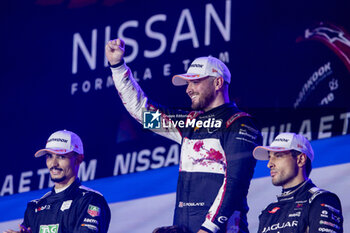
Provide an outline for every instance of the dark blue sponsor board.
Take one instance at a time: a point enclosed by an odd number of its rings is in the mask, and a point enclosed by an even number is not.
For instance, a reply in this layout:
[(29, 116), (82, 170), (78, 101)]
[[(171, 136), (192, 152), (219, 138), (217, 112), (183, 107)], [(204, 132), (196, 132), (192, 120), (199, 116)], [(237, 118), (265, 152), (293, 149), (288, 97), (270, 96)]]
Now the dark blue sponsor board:
[(44, 146), (49, 135), (56, 130), (66, 129), (76, 132), (83, 140), (86, 160), (80, 173), (84, 180), (120, 175), (178, 164), (179, 146), (172, 142), (145, 130), (125, 110), (116, 92), (104, 55), (104, 46), (109, 39), (120, 37), (127, 43), (125, 59), (142, 87), (150, 98), (163, 104), (186, 108), (191, 105), (183, 87), (174, 87), (171, 83), (172, 74), (184, 73), (195, 57), (209, 55), (219, 57), (228, 65), (232, 74), (231, 96), (239, 106), (256, 117), (260, 122), (263, 129), (265, 143), (269, 142), (277, 132), (287, 130), (300, 132), (312, 139), (326, 138), (349, 133), (348, 123), (349, 117), (349, 74), (343, 60), (325, 45), (317, 41), (304, 41), (296, 43), (295, 39), (314, 21), (329, 20), (348, 29), (348, 23), (343, 17), (348, 8), (326, 1), (312, 1), (306, 5), (301, 2), (290, 1), (276, 5), (269, 1), (265, 2), (257, 1), (248, 4), (237, 1), (138, 1), (134, 0), (114, 1), (44, 1), (17, 1), (3, 2), (0, 25), (2, 29), (1, 37), (0, 102), (0, 132), (2, 166), (0, 170), (0, 196), (49, 187), (49, 181), (44, 158), (34, 159), (34, 153)]

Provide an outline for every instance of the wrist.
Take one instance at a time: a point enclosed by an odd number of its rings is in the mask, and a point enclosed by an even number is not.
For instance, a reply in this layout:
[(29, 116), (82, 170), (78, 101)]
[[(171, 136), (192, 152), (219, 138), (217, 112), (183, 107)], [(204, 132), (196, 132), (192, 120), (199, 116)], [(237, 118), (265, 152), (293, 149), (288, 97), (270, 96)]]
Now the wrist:
[(116, 68), (124, 64), (124, 59), (121, 60), (121, 61), (117, 63), (112, 65), (109, 61), (108, 63), (109, 67), (114, 68)]

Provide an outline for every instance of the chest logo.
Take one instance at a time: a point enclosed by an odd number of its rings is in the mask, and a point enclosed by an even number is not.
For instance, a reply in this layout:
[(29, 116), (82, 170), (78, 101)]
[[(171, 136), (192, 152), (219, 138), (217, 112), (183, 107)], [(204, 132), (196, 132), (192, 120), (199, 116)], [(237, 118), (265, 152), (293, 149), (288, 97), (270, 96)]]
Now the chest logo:
[(53, 224), (51, 225), (40, 225), (39, 233), (58, 233), (59, 224)]
[(72, 201), (73, 200), (68, 200), (64, 202), (63, 202), (60, 209), (62, 211), (69, 209), (71, 205)]
[(88, 211), (87, 211), (90, 216), (95, 217), (99, 216), (100, 214), (100, 208), (96, 206), (92, 205), (89, 205), (88, 207)]
[(36, 208), (35, 209), (35, 213), (40, 212), (38, 211), (46, 210), (50, 209), (50, 205), (46, 205)]
[(225, 216), (221, 216), (218, 218), (218, 222), (222, 223), (222, 224), (228, 220), (229, 219)]
[(288, 215), (288, 217), (300, 217), (301, 216), (301, 212), (299, 211), (300, 212), (296, 212)]
[(281, 207), (276, 207), (272, 209), (273, 210), (267, 211), (272, 214), (273, 214), (277, 212), (280, 208)]

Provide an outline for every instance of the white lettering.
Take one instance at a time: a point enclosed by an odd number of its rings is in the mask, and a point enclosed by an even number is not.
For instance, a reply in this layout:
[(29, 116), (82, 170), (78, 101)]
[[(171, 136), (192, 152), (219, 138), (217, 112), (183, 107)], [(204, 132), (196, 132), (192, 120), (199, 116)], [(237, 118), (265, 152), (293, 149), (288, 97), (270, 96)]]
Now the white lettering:
[(31, 180), (25, 178), (30, 177), (34, 174), (33, 173), (32, 171), (28, 171), (26, 172), (22, 172), (21, 174), (19, 186), (18, 192), (20, 193), (30, 191), (30, 186), (25, 186), (31, 183)]
[(201, 128), (202, 127), (203, 121), (197, 121), (196, 123), (196, 127)]
[(78, 83), (72, 83), (71, 88), (71, 95), (75, 95), (74, 94), (77, 90)]
[(304, 119), (300, 128), (299, 133), (300, 134), (307, 138), (308, 140), (312, 140), (311, 127), (311, 120), (309, 119), (305, 119), (305, 121)]
[(43, 189), (44, 187), (45, 175), (48, 174), (49, 174), (49, 169), (47, 168), (41, 168), (43, 169), (39, 169), (37, 172), (37, 176), (38, 175), (40, 176), (39, 185), (39, 189)]
[[(231, 34), (231, 0), (225, 1), (223, 14), (217, 13), (216, 4), (209, 3), (205, 5), (204, 20), (204, 34), (203, 42), (206, 46), (210, 45), (214, 26), (225, 41), (229, 41)], [(78, 72), (78, 66), (83, 63), (78, 59), (83, 58), (86, 62), (91, 70), (96, 70), (97, 56), (98, 28), (92, 29), (90, 38), (83, 38), (87, 36), (79, 32), (73, 33), (72, 44), (72, 73), (75, 74)], [(165, 33), (155, 30), (155, 25), (167, 23), (168, 17), (166, 14), (156, 14), (149, 17), (146, 21), (142, 21), (144, 28), (144, 32), (147, 38), (153, 40), (152, 47), (144, 49), (142, 54), (146, 58), (153, 58), (158, 57), (166, 52), (168, 45), (168, 40), (170, 40)], [(190, 9), (186, 8), (181, 10), (173, 36), (170, 48), (170, 53), (176, 53), (179, 42), (191, 40), (193, 48), (198, 48), (200, 45), (196, 29)], [(141, 23), (137, 20), (129, 20), (124, 22), (118, 27), (117, 36), (125, 41), (126, 45), (131, 47), (131, 53), (124, 57), (125, 61), (129, 63), (135, 60), (139, 54), (139, 46), (138, 41), (127, 35), (126, 31), (135, 29), (138, 30)], [(104, 26), (104, 39), (98, 41), (106, 45), (111, 38), (111, 25)], [(218, 54), (220, 59), (225, 62), (229, 61), (228, 52)], [(77, 90), (77, 82), (71, 88), (71, 95), (75, 94)], [(108, 67), (108, 61), (104, 55), (103, 66)], [(189, 61), (185, 60), (184, 64), (187, 71)], [(96, 90), (100, 90), (100, 85), (97, 85)], [(324, 72), (325, 68), (322, 67), (320, 71)], [(165, 74), (168, 72), (165, 69)]]
[(286, 123), (288, 124), (281, 124), (280, 126), (279, 133), (286, 132), (290, 132), (291, 130), (291, 123)]
[(136, 161), (137, 157), (137, 152), (133, 152), (132, 155), (131, 160), (131, 164), (129, 169), (130, 173), (133, 173), (135, 170)]
[(129, 27), (138, 27), (139, 23), (135, 20), (130, 20), (132, 21), (127, 21), (120, 26), (118, 32), (118, 37), (124, 41), (127, 45), (132, 47), (132, 53), (129, 55), (124, 57), (124, 59), (126, 63), (130, 63), (137, 57), (139, 48), (138, 45), (137, 41), (124, 36), (124, 31)]
[(226, 52), (220, 52), (219, 54), (219, 58), (222, 62), (227, 63), (229, 63), (229, 54), (226, 50)]
[[(151, 151), (147, 149), (143, 149), (145, 150), (142, 150), (138, 153), (137, 160), (139, 164), (140, 165), (136, 167), (136, 171), (144, 171), (148, 169), (149, 169), (150, 163), (149, 156), (151, 155)], [(139, 166), (142, 164), (144, 164), (144, 166)], [(147, 158), (144, 158), (145, 157)]]
[(194, 128), (195, 126), (196, 120), (194, 119), (187, 119), (186, 123), (186, 127), (190, 127)]
[(89, 80), (87, 80), (83, 82), (82, 87), (83, 92), (85, 92), (85, 93), (89, 91), (91, 87), (91, 84)]
[(89, 161), (89, 164), (87, 168), (86, 167), (86, 163), (85, 161), (81, 163), (78, 173), (78, 175), (81, 179), (83, 181), (91, 180), (95, 179), (95, 175), (97, 166), (97, 160), (95, 159), (93, 159)]
[(330, 122), (334, 120), (334, 116), (332, 115), (328, 115), (330, 116), (321, 117), (319, 129), (318, 135), (318, 139), (320, 139), (327, 138), (332, 136), (332, 132), (325, 132), (323, 131), (330, 130), (331, 130), (332, 126), (332, 124), (327, 124), (325, 123)]
[(170, 76), (171, 74), (170, 69), (171, 65), (169, 64), (165, 64), (163, 67), (163, 76)]
[(96, 61), (97, 41), (97, 29), (93, 29), (92, 31), (91, 46), (91, 55), (89, 52), (80, 34), (76, 32), (73, 36), (73, 51), (72, 60), (73, 58), (72, 67), (72, 74), (76, 74), (78, 70), (78, 48), (80, 48), (91, 70), (94, 70), (96, 67)]
[(271, 143), (272, 143), (275, 137), (275, 126), (271, 126), (270, 129), (270, 133), (268, 142), (267, 142), (269, 146)]
[(98, 224), (98, 221), (94, 219), (86, 218), (84, 218), (84, 222), (93, 223), (94, 224)]
[(6, 194), (12, 195), (14, 193), (13, 182), (13, 175), (7, 175), (3, 184), (2, 187), (1, 191), (0, 196), (4, 196)]
[(144, 57), (148, 58), (152, 58), (160, 56), (164, 51), (165, 51), (167, 43), (166, 42), (166, 37), (162, 34), (161, 33), (152, 31), (151, 28), (152, 24), (157, 21), (166, 21), (167, 16), (164, 14), (153, 15), (150, 19), (147, 20), (146, 25), (145, 31), (146, 35), (150, 38), (156, 39), (160, 41), (160, 46), (157, 50), (153, 51), (145, 50), (144, 53)]
[(212, 4), (210, 4), (210, 3), (206, 5), (205, 26), (206, 30), (205, 31), (205, 45), (210, 45), (211, 27), (210, 28), (211, 22), (211, 18), (214, 18), (213, 19), (225, 41), (230, 41), (231, 18), (231, 1), (226, 1), (225, 16), (225, 27), (223, 24), (220, 20), (220, 19)]
[(320, 105), (326, 105), (333, 101), (334, 99), (335, 98), (333, 93), (332, 92), (330, 93), (325, 97), (322, 99)]
[[(167, 154), (166, 158), (164, 158), (164, 153), (166, 152), (166, 148), (162, 147), (157, 147), (152, 151), (148, 149), (144, 149), (138, 152), (127, 153), (125, 157), (123, 154), (118, 154), (116, 157), (114, 169), (113, 174), (115, 176), (122, 174), (132, 173), (136, 170), (138, 172), (148, 170), (149, 168), (156, 169), (162, 167), (166, 167), (170, 165), (175, 165), (179, 163), (179, 146), (180, 145), (176, 144), (171, 145)], [(151, 155), (152, 160), (149, 159)]]
[(150, 68), (146, 68), (144, 73), (143, 80), (150, 79), (152, 79), (152, 76)]
[[(111, 33), (111, 28), (110, 26), (106, 26), (105, 29), (105, 46), (111, 39), (110, 35)], [(105, 54), (105, 49), (104, 51), (104, 67), (108, 67), (108, 60)]]
[(107, 79), (106, 86), (107, 88), (113, 86), (114, 86), (114, 82), (112, 76), (108, 76)]
[(189, 69), (189, 65), (191, 61), (192, 60), (187, 59), (185, 60), (183, 60), (184, 67), (184, 71), (187, 71), (188, 67)]
[(170, 146), (166, 159), (165, 164), (164, 162), (164, 167), (166, 167), (170, 165), (170, 164), (175, 165), (179, 164), (179, 146), (178, 144), (174, 144)]
[[(170, 52), (175, 53), (177, 49), (177, 46), (179, 41), (183, 41), (188, 39), (192, 39), (192, 43), (194, 48), (198, 48), (199, 46), (198, 38), (195, 29), (192, 17), (190, 12), (189, 9), (184, 9), (181, 14), (176, 29)], [(187, 23), (189, 28), (189, 32), (187, 33), (181, 34), (181, 32), (185, 21), (185, 19)]]
[(166, 151), (167, 150), (163, 147), (157, 147), (153, 150), (152, 154), (152, 158), (153, 162), (159, 162), (157, 163), (152, 163), (151, 166), (152, 169), (156, 169), (162, 167), (164, 163), (164, 154)]
[(95, 81), (95, 90), (101, 90), (102, 89), (102, 85), (103, 81), (101, 78), (97, 78)]
[(115, 164), (114, 168), (113, 175), (116, 176), (119, 174), (119, 168), (120, 170), (120, 174), (127, 174), (128, 172), (129, 167), (130, 163), (130, 159), (131, 155), (132, 154), (128, 153), (127, 154), (124, 158), (123, 154), (118, 154), (116, 157)]
[(178, 127), (183, 128), (185, 126), (185, 122), (183, 121), (179, 121), (178, 123)]
[(222, 121), (218, 121), (220, 120), (216, 121), (215, 122), (214, 128), (220, 128), (222, 125)]
[(288, 227), (297, 227), (298, 225), (298, 221), (295, 220), (291, 222), (287, 222), (274, 224), (270, 226), (266, 227), (263, 229), (263, 233), (270, 232), (268, 231), (282, 229)]
[(267, 141), (269, 132), (269, 128), (267, 127), (265, 127), (261, 129), (261, 133), (263, 138), (263, 144), (262, 142), (263, 146), (265, 146), (267, 145)]
[(209, 120), (207, 120), (203, 122), (203, 127), (207, 127), (205, 128), (213, 127), (210, 125), (211, 121)]
[(341, 120), (345, 120), (344, 121), (343, 127), (342, 134), (343, 135), (347, 134), (349, 126), (349, 124), (350, 112), (347, 112), (340, 115), (340, 117)]
[[(299, 93), (298, 97), (294, 104), (294, 108), (297, 108), (299, 105), (304, 99), (307, 93), (311, 92), (311, 90), (314, 90), (318, 83), (317, 82), (319, 78), (332, 73), (331, 67), (331, 63), (329, 62), (322, 66), (310, 76), (310, 77), (303, 86), (300, 92)], [(324, 100), (322, 101), (328, 101), (326, 100), (328, 99)]]

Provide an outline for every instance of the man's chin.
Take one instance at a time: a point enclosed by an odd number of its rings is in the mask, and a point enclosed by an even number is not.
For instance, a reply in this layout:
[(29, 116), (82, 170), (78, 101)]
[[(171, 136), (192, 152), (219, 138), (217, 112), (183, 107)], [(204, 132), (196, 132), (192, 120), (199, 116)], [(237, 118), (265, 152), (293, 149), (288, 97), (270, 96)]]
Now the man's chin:
[(200, 105), (197, 103), (192, 103), (191, 108), (196, 111), (200, 111), (201, 109)]
[(67, 178), (65, 176), (61, 177), (57, 178), (59, 177), (55, 178), (57, 177), (52, 177), (51, 175), (51, 180), (56, 183), (59, 183), (65, 180)]
[(281, 181), (272, 179), (272, 184), (275, 186), (282, 186), (282, 182)]

